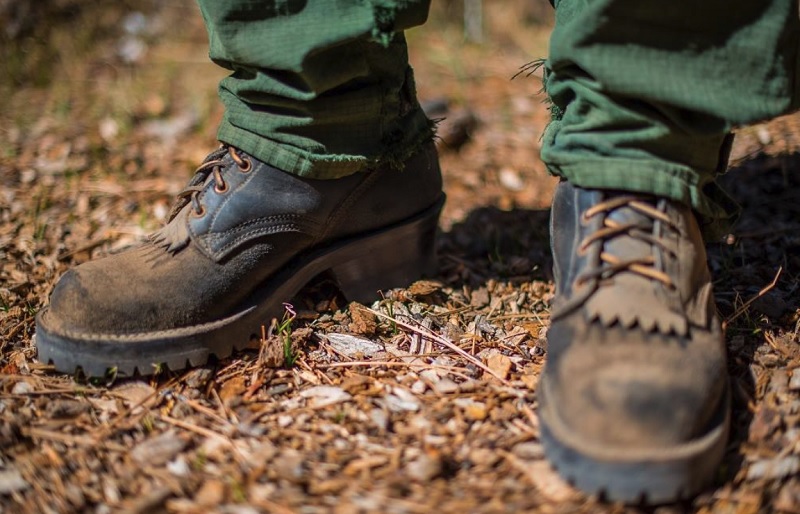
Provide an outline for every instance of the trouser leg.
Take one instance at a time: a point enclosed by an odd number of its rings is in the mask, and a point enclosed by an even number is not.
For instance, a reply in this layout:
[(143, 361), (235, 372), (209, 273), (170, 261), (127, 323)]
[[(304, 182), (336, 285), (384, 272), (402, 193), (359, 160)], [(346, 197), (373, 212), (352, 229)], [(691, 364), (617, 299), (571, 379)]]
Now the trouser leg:
[(398, 0), (286, 0), (282, 1), (198, 0), (209, 34), (210, 58), (233, 73), (220, 83), (219, 93), (226, 110), (218, 134), (218, 138), (282, 170), (311, 178), (325, 179), (342, 177), (378, 164), (402, 162), (421, 141), (431, 137), (432, 129), (417, 101), (403, 30), (425, 22), (431, 0), (404, 1)]
[(799, 25), (797, 0), (680, 0), (668, 3), (636, 0), (563, 0), (556, 2), (556, 25), (552, 34), (545, 85), (552, 103), (553, 119), (544, 137), (542, 156), (551, 172), (583, 187), (626, 190), (651, 193), (688, 203), (709, 223), (727, 219), (732, 205), (714, 183), (715, 176), (726, 167), (728, 135), (733, 127), (773, 117), (798, 109), (797, 85)]

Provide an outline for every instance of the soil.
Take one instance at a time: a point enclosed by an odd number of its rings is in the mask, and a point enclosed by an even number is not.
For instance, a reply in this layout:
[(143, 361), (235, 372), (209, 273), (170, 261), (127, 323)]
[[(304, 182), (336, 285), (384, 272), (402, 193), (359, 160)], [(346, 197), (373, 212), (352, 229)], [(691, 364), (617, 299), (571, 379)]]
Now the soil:
[[(222, 112), (214, 88), (224, 72), (208, 62), (204, 27), (193, 2), (131, 2), (51, 0), (33, 3), (0, 2), (5, 77), (0, 85), (0, 308), (0, 513), (35, 512), (577, 512), (637, 512), (642, 509), (583, 495), (562, 481), (543, 458), (537, 414), (537, 381), (547, 355), (545, 338), (553, 289), (549, 251), (548, 206), (555, 182), (538, 157), (539, 141), (548, 118), (537, 75), (510, 80), (524, 64), (545, 55), (551, 17), (548, 4), (500, 0), (485, 3), (483, 41), (464, 40), (459, 1), (437, 3), (428, 24), (407, 34), (420, 97), (433, 117), (442, 117), (439, 143), (448, 199), (441, 223), (438, 275), (386, 293), (370, 305), (348, 304), (329, 283), (316, 283), (293, 301), (292, 321), (268, 325), (257, 347), (200, 368), (177, 373), (161, 368), (152, 377), (91, 379), (60, 374), (35, 358), (34, 319), (60, 274), (76, 264), (130, 247), (163, 222), (173, 199), (206, 154), (216, 146), (214, 134)], [(725, 323), (734, 406), (733, 433), (716, 485), (694, 499), (647, 512), (800, 513), (800, 281), (800, 116), (790, 116), (739, 130), (729, 172), (720, 181), (743, 210), (727, 238), (707, 244), (718, 306)]]

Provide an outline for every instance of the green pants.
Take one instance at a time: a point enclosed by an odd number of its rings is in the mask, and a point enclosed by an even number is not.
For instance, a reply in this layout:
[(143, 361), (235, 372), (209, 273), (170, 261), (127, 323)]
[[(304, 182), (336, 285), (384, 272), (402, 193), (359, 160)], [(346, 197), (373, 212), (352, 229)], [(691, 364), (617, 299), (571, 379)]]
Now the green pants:
[[(611, 188), (658, 194), (691, 204), (710, 224), (727, 218), (733, 208), (714, 184), (714, 177), (726, 167), (729, 133), (734, 126), (773, 117), (798, 108), (799, 30), (797, 0), (676, 0), (666, 3), (653, 0), (556, 0), (556, 25), (552, 34), (545, 82), (554, 117), (545, 134), (541, 155), (551, 172), (584, 187)], [(209, 34), (211, 59), (234, 72), (219, 85), (226, 113), (219, 131), (220, 140), (230, 143), (281, 169), (314, 178), (337, 178), (376, 164), (401, 159), (430, 134), (430, 125), (417, 103), (402, 30), (425, 22), (431, 0), (199, 0)]]
[(713, 180), (727, 165), (728, 135), (733, 126), (752, 123), (798, 109), (798, 79), (800, 51), (797, 0), (675, 0), (668, 2), (637, 0), (563, 0), (555, 2), (557, 18), (546, 68), (545, 87), (552, 102), (553, 121), (547, 129), (540, 155), (552, 172), (584, 187), (613, 188), (658, 194), (691, 204), (705, 219), (709, 233), (729, 216), (732, 207)]
[(226, 110), (218, 134), (219, 140), (233, 145), (284, 171), (318, 179), (342, 177), (381, 163), (402, 161), (421, 141), (432, 137), (432, 127), (417, 103), (412, 71), (409, 66), (403, 30), (425, 22), (431, 0), (198, 0), (209, 36), (211, 60), (233, 72), (220, 83), (219, 93)]

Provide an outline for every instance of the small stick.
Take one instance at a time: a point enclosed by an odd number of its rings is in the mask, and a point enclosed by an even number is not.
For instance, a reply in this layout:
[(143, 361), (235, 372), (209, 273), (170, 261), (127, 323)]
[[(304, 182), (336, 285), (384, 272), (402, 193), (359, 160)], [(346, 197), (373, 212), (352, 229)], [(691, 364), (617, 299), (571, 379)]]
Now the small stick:
[(747, 301), (741, 306), (727, 319), (723, 322), (722, 327), (724, 331), (729, 324), (737, 318), (748, 309), (749, 306), (756, 300), (761, 297), (774, 288), (782, 272), (782, 265), (778, 270), (772, 282), (763, 288), (754, 296)]
[(510, 383), (505, 379), (501, 377), (481, 361), (451, 342), (441, 337), (429, 330), (425, 331), (421, 330), (420, 328), (400, 320), (395, 319), (380, 312), (370, 309), (366, 309), (379, 317), (390, 320), (403, 327), (420, 334), (454, 351), (475, 365), (479, 367), (500, 381), (503, 385), (510, 386)]

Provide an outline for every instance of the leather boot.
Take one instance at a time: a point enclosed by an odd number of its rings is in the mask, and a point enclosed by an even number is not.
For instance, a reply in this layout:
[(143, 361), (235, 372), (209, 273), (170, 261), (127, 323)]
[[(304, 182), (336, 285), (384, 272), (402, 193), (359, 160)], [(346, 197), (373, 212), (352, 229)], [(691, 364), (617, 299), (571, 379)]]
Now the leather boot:
[(434, 237), (444, 197), (435, 146), (428, 142), (399, 169), (387, 167), (332, 180), (313, 180), (282, 172), (234, 148), (225, 146), (209, 155), (178, 199), (167, 225), (135, 249), (77, 266), (62, 277), (52, 293), (50, 306), (42, 310), (36, 320), (36, 342), (41, 362), (52, 362), (57, 370), (71, 373), (80, 367), (87, 376), (103, 376), (109, 369), (123, 375), (146, 374), (165, 364), (172, 370), (204, 364), (212, 354), (222, 359), (260, 335), (262, 326), (281, 314), (282, 305), (318, 274), (330, 274), (348, 299), (365, 302), (375, 299), (379, 290), (402, 286), (435, 269)]
[(627, 502), (663, 503), (693, 495), (713, 480), (725, 449), (728, 434), (730, 402), (723, 335), (715, 307), (703, 241), (694, 215), (688, 206), (665, 199), (615, 191), (585, 190), (563, 181), (557, 188), (552, 208), (551, 228), (556, 284), (546, 362), (539, 388), (541, 433), (546, 455), (559, 472), (584, 491)]

